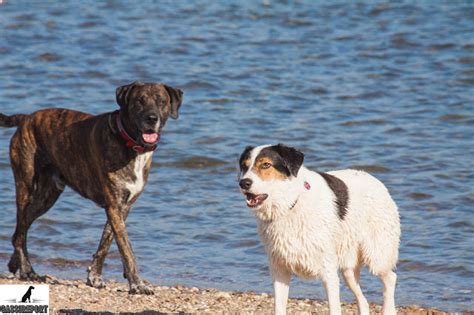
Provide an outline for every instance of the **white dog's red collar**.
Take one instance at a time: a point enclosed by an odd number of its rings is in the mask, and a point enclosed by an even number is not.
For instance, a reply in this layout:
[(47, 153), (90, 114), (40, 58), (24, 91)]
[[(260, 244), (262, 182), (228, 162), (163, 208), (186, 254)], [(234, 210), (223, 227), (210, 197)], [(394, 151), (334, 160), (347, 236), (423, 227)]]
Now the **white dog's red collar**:
[[(310, 184), (306, 181), (304, 181), (304, 185), (305, 189), (310, 190), (311, 188)], [(295, 201), (290, 207), (290, 210), (292, 210), (296, 205), (299, 200), (299, 195), (298, 197)]]

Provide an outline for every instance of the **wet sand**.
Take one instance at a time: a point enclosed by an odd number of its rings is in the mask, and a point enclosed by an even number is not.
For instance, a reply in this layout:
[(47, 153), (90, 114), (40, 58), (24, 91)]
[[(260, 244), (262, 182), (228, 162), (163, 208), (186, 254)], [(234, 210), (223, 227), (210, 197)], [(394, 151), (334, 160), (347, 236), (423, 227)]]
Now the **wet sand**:
[[(52, 277), (48, 277), (47, 283), (50, 287), (50, 314), (83, 314), (85, 312), (134, 313), (183, 313), (216, 314), (272, 314), (273, 302), (272, 296), (264, 293), (244, 292), (226, 292), (213, 289), (205, 289), (193, 287), (184, 287), (180, 286), (170, 287), (151, 285), (154, 290), (155, 294), (151, 296), (133, 295), (128, 295), (128, 284), (124, 282), (108, 281), (105, 289), (96, 289), (85, 285), (84, 280), (65, 280)], [(327, 302), (307, 299), (290, 299), (288, 303), (288, 314), (328, 314)], [(448, 313), (433, 309), (411, 306), (409, 307), (398, 307), (398, 314), (426, 314), (435, 315)], [(0, 275), (0, 284), (27, 284), (33, 282), (24, 282), (7, 275)], [(357, 314), (357, 305), (343, 303), (343, 314)], [(378, 315), (381, 311), (381, 305), (370, 304), (371, 312)]]

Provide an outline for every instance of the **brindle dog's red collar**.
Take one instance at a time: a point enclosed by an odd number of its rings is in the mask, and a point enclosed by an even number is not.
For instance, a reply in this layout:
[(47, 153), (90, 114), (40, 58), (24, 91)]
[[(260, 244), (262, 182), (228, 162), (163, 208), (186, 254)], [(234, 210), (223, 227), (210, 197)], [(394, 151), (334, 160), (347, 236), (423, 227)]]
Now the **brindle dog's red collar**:
[(112, 114), (112, 116), (115, 115), (115, 118), (117, 129), (121, 137), (125, 142), (126, 147), (133, 150), (139, 154), (141, 154), (147, 152), (154, 151), (156, 148), (160, 137), (159, 133), (158, 136), (157, 140), (154, 144), (148, 145), (142, 145), (139, 143), (128, 134), (125, 129), (121, 121), (120, 116), (120, 111), (117, 111)]

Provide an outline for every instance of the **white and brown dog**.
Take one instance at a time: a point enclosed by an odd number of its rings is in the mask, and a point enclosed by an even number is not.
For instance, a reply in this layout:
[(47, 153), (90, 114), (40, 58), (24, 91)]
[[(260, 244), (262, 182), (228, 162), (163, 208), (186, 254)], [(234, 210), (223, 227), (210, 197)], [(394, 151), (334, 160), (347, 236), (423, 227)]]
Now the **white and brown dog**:
[(369, 305), (360, 288), (359, 281), (361, 266), (367, 266), (370, 272), (381, 279), (384, 288), (383, 314), (396, 314), (394, 296), (396, 275), (393, 271), (397, 263), (400, 234), (400, 222), (397, 207), (386, 188), (380, 181), (363, 171), (351, 170), (342, 170), (325, 173), (313, 172), (303, 166), (304, 155), (296, 149), (279, 144), (254, 147), (247, 147), (240, 157), (240, 176), (239, 184), (242, 192), (246, 197), (247, 204), (257, 217), (259, 234), (268, 254), (275, 296), (275, 314), (285, 314), (291, 274), (304, 278), (321, 278), (327, 293), (329, 304), (330, 314), (341, 314), (338, 271), (341, 271), (347, 285), (356, 297), (360, 314), (369, 314)]

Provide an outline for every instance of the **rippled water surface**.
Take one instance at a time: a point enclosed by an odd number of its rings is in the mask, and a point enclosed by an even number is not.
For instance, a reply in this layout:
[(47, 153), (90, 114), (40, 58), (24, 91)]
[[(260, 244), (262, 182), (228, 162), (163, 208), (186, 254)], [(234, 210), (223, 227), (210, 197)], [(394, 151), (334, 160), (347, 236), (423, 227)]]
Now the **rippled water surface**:
[[(167, 82), (184, 90), (185, 99), (179, 120), (169, 121), (154, 159), (150, 181), (126, 222), (143, 277), (157, 284), (214, 287), (227, 290), (271, 291), (271, 284), (265, 255), (256, 233), (256, 224), (236, 186), (236, 160), (245, 145), (282, 142), (301, 148), (306, 154), (306, 166), (323, 171), (351, 167), (367, 169), (386, 183), (400, 207), (403, 231), (398, 269), (397, 304), (433, 306), (452, 311), (474, 310), (473, 294), (474, 110), (474, 7), (471, 1), (382, 4), (365, 3), (342, 4), (266, 1), (216, 2), (212, 1), (174, 2), (122, 2), (112, 1), (26, 2), (8, 1), (0, 6), (0, 110), (5, 113), (27, 113), (46, 107), (66, 107), (94, 113), (116, 110), (115, 87), (134, 80)], [(53, 209), (33, 224), (29, 238), (30, 255), (37, 272), (84, 280), (88, 263), (98, 244), (105, 218), (104, 211), (67, 189)], [(6, 273), (15, 221), (14, 184), (9, 164), (8, 145), (14, 130), (0, 128), (0, 273)], [(291, 296), (325, 299), (320, 282), (293, 281)], [(370, 301), (381, 302), (381, 286), (379, 281), (365, 273), (361, 282)], [(115, 246), (107, 259), (105, 278), (121, 278), (121, 263)], [(352, 302), (352, 295), (344, 288), (343, 299)]]

